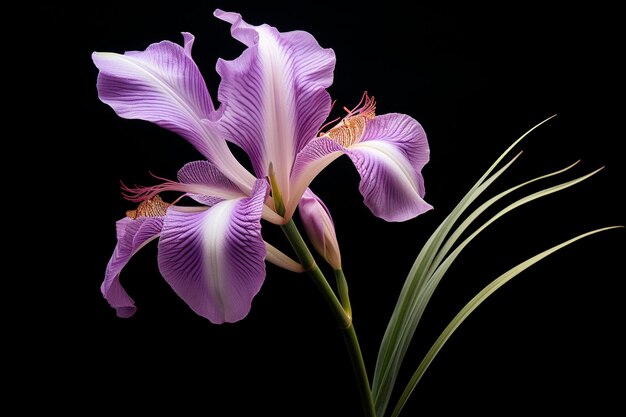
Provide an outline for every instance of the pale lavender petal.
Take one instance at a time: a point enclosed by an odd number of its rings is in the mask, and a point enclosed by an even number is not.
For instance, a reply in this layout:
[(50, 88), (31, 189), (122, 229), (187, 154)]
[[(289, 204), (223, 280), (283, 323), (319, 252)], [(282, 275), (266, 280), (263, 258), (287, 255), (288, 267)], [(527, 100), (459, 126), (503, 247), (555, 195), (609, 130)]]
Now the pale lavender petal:
[(406, 157), (420, 178), (422, 177), (420, 173), (423, 167), (428, 163), (430, 154), (429, 146), (425, 132), (420, 123), (408, 115), (397, 113), (390, 113), (382, 115), (376, 117), (367, 124), (364, 132), (359, 142), (365, 142), (375, 140), (379, 140), (393, 143)]
[(120, 117), (147, 120), (174, 131), (187, 139), (204, 154), (208, 154), (207, 138), (202, 130), (200, 120), (209, 118), (214, 108), (204, 80), (190, 54), (193, 37), (189, 34), (185, 34), (185, 48), (169, 41), (152, 44), (144, 51), (130, 51), (123, 54), (94, 52), (92, 56), (94, 62), (100, 71), (97, 84), (100, 99), (111, 106)]
[(313, 180), (322, 170), (345, 152), (345, 148), (330, 139), (323, 137), (319, 137), (306, 145), (298, 154), (292, 171), (291, 182), (291, 192), (290, 197), (285, 203), (285, 218), (289, 219), (293, 214), (299, 202), (302, 195)]
[(247, 193), (255, 180), (233, 156), (215, 124), (203, 121), (217, 118), (215, 110), (203, 78), (191, 56), (192, 34), (184, 33), (185, 43), (184, 47), (168, 41), (152, 44), (144, 51), (130, 51), (123, 54), (93, 52), (92, 58), (99, 71), (97, 86), (100, 99), (113, 108), (118, 115), (125, 118), (146, 120), (173, 131), (185, 138), (207, 158), (223, 167), (223, 171)]
[(230, 193), (232, 198), (242, 197), (240, 189), (222, 173), (217, 166), (208, 161), (201, 160), (187, 163), (177, 173), (178, 179), (181, 183), (188, 184), (196, 184), (209, 186), (212, 189), (219, 189), (220, 193), (210, 194), (187, 194), (192, 198), (197, 201), (210, 207), (225, 199)]
[(423, 200), (425, 193), (423, 176), (420, 172), (429, 159), (429, 148), (425, 133), (420, 124), (411, 117), (401, 114), (386, 114), (377, 117), (369, 122), (360, 141), (348, 148), (347, 152), (361, 176), (359, 188), (364, 198), (365, 203), (375, 215), (388, 221), (404, 221), (415, 217), (433, 208)]
[(239, 58), (231, 61), (219, 60), (216, 68), (222, 79), (218, 93), (219, 100), (225, 107), (220, 123), (227, 138), (242, 147), (248, 154), (258, 177), (265, 177), (272, 161), (283, 197), (289, 196), (289, 177), (295, 156), (314, 137), (331, 110), (330, 95), (324, 90), (332, 84), (335, 56), (331, 49), (322, 49), (310, 33), (299, 31), (281, 33), (269, 25), (253, 26), (245, 23), (239, 14), (216, 10), (215, 16), (230, 23), (232, 35), (248, 47)]
[(116, 223), (117, 243), (112, 256), (107, 266), (105, 274), (105, 278), (101, 286), (101, 291), (104, 297), (116, 311), (118, 316), (125, 318), (132, 316), (135, 312), (136, 308), (132, 299), (123, 288), (119, 280), (121, 271), (135, 253), (146, 244), (159, 236), (163, 223), (163, 217), (140, 217), (134, 220), (127, 216)]
[(261, 226), (260, 221), (263, 204), (268, 192), (268, 186), (266, 180), (257, 180), (251, 197), (222, 201), (205, 211), (193, 213), (177, 211), (175, 207), (169, 209), (164, 223), (158, 248), (159, 267), (163, 276), (178, 295), (190, 306), (193, 311), (214, 323), (235, 322), (245, 317), (250, 310), (252, 300), (259, 290), (265, 278), (265, 265), (266, 247), (261, 235)]

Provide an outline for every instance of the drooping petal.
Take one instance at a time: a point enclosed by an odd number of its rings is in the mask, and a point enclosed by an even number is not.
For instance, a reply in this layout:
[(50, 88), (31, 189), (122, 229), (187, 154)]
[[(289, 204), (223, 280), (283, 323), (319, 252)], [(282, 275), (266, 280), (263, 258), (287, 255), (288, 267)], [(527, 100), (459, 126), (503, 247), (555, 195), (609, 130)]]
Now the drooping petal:
[(214, 123), (204, 123), (203, 120), (216, 118), (215, 110), (203, 78), (191, 56), (191, 47), (194, 38), (190, 33), (184, 33), (185, 47), (166, 41), (150, 45), (145, 51), (130, 51), (123, 54), (94, 52), (92, 58), (99, 71), (97, 86), (100, 99), (112, 107), (119, 116), (130, 119), (140, 119), (152, 122), (177, 133), (186, 139), (206, 157), (223, 168), (223, 172), (247, 192), (251, 189), (254, 179), (233, 156)]
[(202, 212), (191, 213), (178, 211), (174, 208), (170, 208), (165, 219), (158, 248), (158, 263), (162, 275), (178, 295), (191, 307), (193, 311), (214, 323), (235, 322), (245, 317), (251, 308), (251, 302), (264, 281), (266, 248), (260, 232), (261, 228), (260, 221), (263, 203), (268, 191), (267, 181), (259, 179), (255, 185), (251, 197), (232, 200), (225, 200)]
[(132, 299), (123, 288), (119, 280), (121, 271), (135, 253), (146, 244), (159, 236), (163, 223), (163, 217), (139, 217), (134, 220), (128, 217), (126, 217), (116, 222), (117, 244), (106, 268), (105, 278), (101, 286), (101, 291), (104, 297), (116, 311), (118, 316), (125, 318), (132, 316), (135, 312), (136, 308)]
[(313, 138), (331, 110), (330, 95), (324, 90), (332, 84), (335, 56), (331, 49), (322, 49), (310, 33), (299, 31), (282, 33), (269, 25), (253, 26), (243, 21), (240, 15), (216, 10), (215, 16), (231, 24), (231, 34), (248, 47), (237, 59), (231, 61), (219, 60), (216, 68), (222, 79), (218, 94), (219, 101), (224, 104), (224, 112), (220, 122), (227, 138), (242, 147), (248, 154), (258, 177), (266, 177), (270, 161), (274, 166), (279, 186), (284, 197), (289, 198), (289, 177), (295, 155)]
[(411, 166), (413, 166), (415, 171), (420, 172), (429, 161), (430, 151), (427, 139), (426, 134), (420, 123), (406, 114), (394, 113), (379, 115), (369, 122), (368, 122), (359, 143), (377, 140), (392, 143), (408, 160)]
[(328, 209), (321, 199), (308, 188), (303, 195), (299, 205), (299, 209), (300, 217), (306, 233), (318, 253), (335, 269), (341, 269), (341, 257), (338, 243), (332, 218)]
[(327, 137), (320, 137), (312, 141), (297, 155), (292, 174), (292, 189), (291, 200), (287, 202), (285, 218), (291, 216), (301, 196), (316, 175), (343, 153), (347, 154), (353, 161), (361, 177), (359, 188), (364, 198), (365, 203), (375, 215), (388, 221), (405, 221), (433, 208), (424, 201), (424, 183), (421, 171), (429, 158), (429, 149), (426, 136), (420, 124), (410, 116), (392, 113), (378, 116), (368, 122), (357, 142), (347, 148)]
[(433, 208), (424, 201), (425, 189), (421, 170), (429, 159), (429, 148), (424, 130), (418, 122), (409, 116), (395, 113), (378, 116), (369, 122), (360, 140), (348, 148), (346, 153), (350, 156), (361, 176), (359, 189), (368, 208), (377, 216), (388, 221), (406, 221)]

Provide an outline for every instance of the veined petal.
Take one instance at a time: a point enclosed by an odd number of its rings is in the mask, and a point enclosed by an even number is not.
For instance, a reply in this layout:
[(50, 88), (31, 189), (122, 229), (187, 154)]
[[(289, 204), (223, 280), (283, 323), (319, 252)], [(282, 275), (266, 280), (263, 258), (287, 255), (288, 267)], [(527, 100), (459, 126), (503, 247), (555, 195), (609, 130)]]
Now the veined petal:
[(285, 200), (285, 218), (288, 219), (292, 216), (304, 192), (316, 176), (326, 167), (345, 152), (345, 148), (334, 141), (324, 137), (319, 137), (306, 145), (298, 154), (292, 171), (291, 182), (291, 192), (289, 200)]
[(429, 160), (430, 152), (426, 135), (420, 123), (411, 117), (405, 114), (395, 113), (390, 113), (376, 116), (373, 120), (369, 121), (359, 142), (364, 142), (377, 140), (391, 143), (400, 150), (408, 160), (410, 164), (419, 173)]
[[(210, 207), (225, 199), (233, 199), (245, 196), (234, 183), (227, 179), (215, 165), (207, 161), (195, 161), (187, 164), (178, 172), (178, 176), (179, 180), (183, 185), (181, 189), (186, 189), (189, 196), (197, 201)], [(262, 218), (275, 224), (284, 224), (284, 219), (268, 206), (264, 206), (263, 211)]]
[(406, 115), (393, 113), (379, 116), (368, 122), (360, 141), (349, 147), (346, 152), (352, 160), (361, 176), (359, 188), (364, 198), (365, 203), (375, 215), (388, 221), (405, 221), (433, 208), (423, 200), (425, 192), (421, 170), (429, 159), (429, 149), (425, 133), (417, 121)]
[(101, 286), (101, 291), (104, 297), (116, 311), (118, 316), (125, 318), (132, 316), (135, 312), (136, 308), (132, 299), (123, 288), (119, 280), (121, 271), (135, 253), (146, 244), (159, 236), (163, 223), (163, 217), (140, 217), (134, 220), (127, 216), (116, 223), (117, 244), (105, 271), (105, 278)]
[(210, 139), (206, 137), (201, 127), (200, 120), (209, 118), (215, 110), (203, 78), (190, 54), (193, 36), (185, 33), (185, 42), (187, 49), (169, 41), (152, 44), (144, 51), (130, 51), (123, 54), (94, 52), (92, 56), (94, 62), (100, 71), (97, 84), (100, 99), (111, 106), (119, 116), (130, 119), (140, 119), (147, 120), (174, 131), (187, 139), (207, 157), (211, 154), (208, 148)]
[(220, 124), (227, 138), (242, 147), (248, 154), (258, 177), (266, 177), (269, 163), (273, 163), (280, 189), (285, 199), (289, 197), (289, 177), (295, 156), (315, 135), (330, 111), (332, 101), (325, 89), (332, 84), (335, 56), (331, 49), (322, 49), (310, 33), (299, 31), (282, 33), (269, 25), (253, 26), (243, 21), (239, 14), (216, 10), (215, 16), (231, 24), (231, 34), (248, 47), (239, 58), (231, 61), (219, 60), (216, 68), (222, 79), (218, 93), (219, 100), (224, 106), (224, 111)]
[(178, 171), (177, 175), (180, 182), (187, 185), (200, 185), (206, 187), (206, 191), (202, 193), (189, 193), (189, 196), (197, 201), (210, 207), (225, 199), (239, 198), (244, 196), (240, 189), (221, 172), (215, 165), (208, 161), (199, 160), (187, 163)]
[(316, 175), (344, 152), (352, 159), (361, 177), (359, 188), (364, 198), (365, 203), (375, 215), (388, 221), (405, 221), (433, 208), (423, 200), (425, 190), (421, 170), (429, 159), (429, 149), (426, 136), (420, 124), (410, 116), (393, 113), (377, 116), (369, 121), (355, 144), (345, 148), (336, 141), (324, 136), (311, 141), (297, 156), (292, 173), (292, 192), (290, 200), (285, 203), (286, 209), (285, 218), (290, 218), (302, 195)]
[(144, 201), (166, 191), (183, 193), (199, 202), (208, 206), (212, 206), (223, 200), (244, 197), (246, 196), (235, 183), (231, 181), (212, 163), (208, 161), (194, 161), (185, 165), (179, 170), (178, 175), (179, 182), (157, 177), (165, 182), (153, 186), (143, 187), (133, 187), (123, 186), (123, 190), (126, 198), (132, 201)]
[(266, 247), (261, 235), (261, 226), (260, 221), (263, 203), (268, 191), (268, 186), (266, 180), (257, 180), (251, 197), (222, 201), (205, 211), (192, 213), (178, 211), (174, 208), (170, 208), (165, 218), (158, 249), (159, 267), (164, 278), (181, 298), (191, 307), (193, 311), (214, 323), (235, 322), (245, 317), (251, 308), (251, 301), (260, 289), (265, 277), (265, 265)]
[(207, 158), (222, 167), (224, 172), (245, 191), (250, 192), (254, 179), (234, 157), (213, 123), (203, 123), (203, 119), (215, 119), (215, 110), (203, 78), (191, 56), (191, 46), (194, 39), (190, 33), (184, 33), (185, 47), (166, 41), (150, 45), (145, 51), (130, 51), (123, 54), (94, 52), (92, 58), (99, 71), (97, 85), (100, 99), (113, 108), (118, 115), (125, 118), (146, 120), (173, 131), (185, 138)]

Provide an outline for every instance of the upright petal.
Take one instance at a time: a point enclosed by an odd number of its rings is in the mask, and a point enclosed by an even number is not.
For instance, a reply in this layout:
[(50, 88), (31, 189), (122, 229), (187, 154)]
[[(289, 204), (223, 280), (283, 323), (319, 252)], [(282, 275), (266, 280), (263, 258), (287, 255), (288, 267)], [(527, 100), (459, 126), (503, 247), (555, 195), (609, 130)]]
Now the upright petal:
[(216, 10), (215, 16), (230, 23), (232, 35), (248, 47), (239, 58), (231, 61), (219, 60), (216, 68), (222, 79), (218, 94), (219, 101), (225, 106), (220, 123), (228, 139), (242, 147), (249, 154), (258, 178), (266, 176), (269, 163), (273, 162), (281, 192), (286, 199), (289, 194), (289, 177), (295, 155), (314, 137), (331, 110), (330, 95), (324, 90), (332, 84), (335, 56), (331, 49), (322, 49), (310, 33), (299, 31), (282, 33), (269, 25), (253, 26), (243, 21), (240, 15)]
[(146, 244), (159, 236), (163, 223), (163, 217), (139, 217), (134, 220), (127, 216), (116, 223), (117, 239), (117, 243), (112, 256), (106, 268), (105, 278), (101, 286), (101, 291), (104, 297), (116, 311), (118, 316), (125, 318), (132, 316), (136, 310), (134, 302), (124, 289), (119, 281), (121, 271), (135, 253)]
[(421, 171), (429, 159), (429, 147), (423, 128), (416, 120), (407, 115), (394, 113), (378, 116), (369, 122), (359, 142), (349, 147), (346, 152), (352, 160), (361, 176), (359, 189), (363, 196), (365, 203), (376, 216), (388, 221), (405, 221), (433, 208), (423, 200), (425, 193), (423, 177)]
[(191, 47), (194, 37), (190, 34), (184, 33), (185, 47), (166, 41), (150, 45), (145, 51), (130, 51), (123, 54), (93, 52), (92, 58), (99, 71), (97, 85), (100, 99), (112, 107), (119, 116), (130, 119), (140, 119), (152, 122), (177, 133), (186, 139), (206, 157), (224, 168), (225, 173), (247, 191), (251, 189), (253, 178), (234, 157), (213, 123), (203, 123), (203, 119), (215, 119), (215, 110), (203, 78), (191, 56)]
[(178, 295), (190, 306), (193, 311), (214, 323), (235, 322), (245, 317), (250, 310), (252, 300), (259, 290), (264, 280), (266, 247), (261, 235), (260, 219), (264, 200), (267, 196), (268, 188), (266, 180), (258, 180), (254, 187), (252, 197), (221, 201), (206, 211), (189, 213), (170, 208), (164, 222), (158, 249), (159, 267), (163, 276)]

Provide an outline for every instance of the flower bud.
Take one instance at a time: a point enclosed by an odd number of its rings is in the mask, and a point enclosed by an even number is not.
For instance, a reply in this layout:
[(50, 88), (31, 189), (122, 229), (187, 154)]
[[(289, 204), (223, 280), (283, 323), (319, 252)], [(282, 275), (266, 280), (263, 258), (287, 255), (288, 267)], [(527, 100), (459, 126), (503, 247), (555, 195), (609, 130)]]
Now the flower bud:
[(299, 204), (299, 212), (302, 223), (307, 234), (314, 247), (335, 270), (341, 269), (341, 258), (338, 244), (332, 219), (328, 210), (324, 203), (308, 188), (304, 193)]

